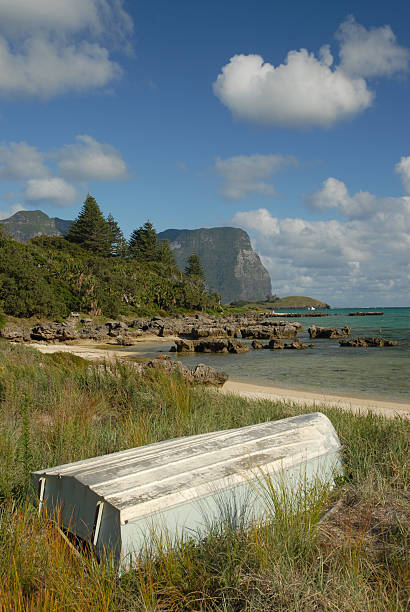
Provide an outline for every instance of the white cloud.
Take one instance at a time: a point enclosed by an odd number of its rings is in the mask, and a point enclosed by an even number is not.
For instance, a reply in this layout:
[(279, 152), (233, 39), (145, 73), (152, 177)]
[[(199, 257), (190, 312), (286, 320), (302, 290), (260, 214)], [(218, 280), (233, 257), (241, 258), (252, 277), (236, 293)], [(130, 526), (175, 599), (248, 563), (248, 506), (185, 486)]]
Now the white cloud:
[(332, 177), (323, 182), (322, 188), (307, 198), (310, 204), (323, 211), (338, 209), (345, 220), (310, 221), (300, 218), (277, 218), (264, 208), (236, 213), (232, 222), (251, 232), (254, 245), (271, 275), (274, 292), (280, 295), (314, 295), (334, 305), (384, 305), (404, 303), (410, 299), (410, 196), (380, 198), (370, 193), (361, 191), (351, 196), (345, 184)]
[(252, 194), (265, 195), (275, 195), (275, 190), (274, 185), (265, 181), (264, 179), (269, 179), (272, 175), (288, 165), (297, 163), (296, 157), (277, 154), (263, 155), (256, 154), (248, 156), (242, 155), (236, 156), (226, 159), (217, 158), (215, 164), (215, 171), (222, 180), (222, 185), (219, 193), (225, 198), (231, 200), (236, 200), (244, 198)]
[(44, 164), (44, 155), (35, 148), (24, 142), (18, 143), (14, 142), (8, 143), (0, 143), (0, 179), (10, 181), (32, 178), (40, 178), (48, 176), (49, 172), (48, 168)]
[(341, 62), (340, 66), (343, 71), (350, 74), (364, 77), (383, 76), (391, 76), (396, 73), (408, 70), (410, 55), (409, 49), (402, 47), (396, 42), (396, 38), (389, 25), (375, 28), (367, 29), (355, 21), (354, 17), (348, 17), (341, 25), (335, 36), (342, 42), (339, 54)]
[(380, 199), (369, 193), (361, 191), (354, 195), (350, 196), (346, 186), (343, 182), (337, 179), (330, 177), (324, 181), (321, 188), (305, 198), (312, 207), (322, 211), (331, 208), (338, 209), (340, 213), (350, 219), (359, 219), (364, 218), (386, 206), (386, 202), (393, 199), (386, 198)]
[(86, 135), (77, 135), (75, 144), (67, 145), (60, 150), (58, 154), (60, 158), (58, 165), (60, 172), (63, 177), (79, 181), (84, 180), (90, 181), (94, 180), (113, 181), (124, 180), (128, 178), (127, 166), (122, 157), (119, 151), (110, 145), (99, 142), (90, 136)]
[(27, 181), (23, 194), (25, 201), (31, 205), (36, 204), (40, 204), (60, 206), (69, 206), (75, 203), (77, 197), (77, 193), (75, 188), (60, 177), (52, 177), (41, 179), (31, 179)]
[(410, 156), (403, 156), (397, 164), (396, 163), (395, 170), (396, 172), (401, 175), (401, 179), (406, 193), (410, 193)]
[(23, 95), (41, 96), (45, 98), (71, 91), (81, 92), (90, 89), (101, 88), (122, 74), (121, 66), (109, 58), (109, 49), (119, 44), (124, 51), (129, 51), (129, 36), (132, 30), (132, 21), (129, 15), (124, 11), (121, 0), (110, 2), (103, 0), (22, 0), (17, 3), (11, 0), (3, 0), (0, 6), (0, 95), (6, 96)]
[[(228, 107), (236, 118), (258, 123), (299, 127), (312, 126), (326, 127), (336, 122), (355, 115), (370, 106), (374, 97), (363, 76), (390, 75), (405, 68), (409, 51), (396, 45), (394, 36), (389, 26), (368, 31), (351, 19), (343, 23), (336, 36), (341, 42), (341, 54), (342, 64), (334, 66), (329, 46), (325, 45), (320, 49), (318, 57), (304, 49), (290, 51), (284, 62), (276, 67), (257, 55), (235, 54), (223, 68), (213, 85), (214, 92), (221, 102)], [(357, 59), (357, 69), (353, 68)]]
[(3, 220), (8, 218), (15, 214), (15, 213), (23, 210), (27, 210), (20, 204), (13, 204), (8, 210), (0, 211), (0, 220)]

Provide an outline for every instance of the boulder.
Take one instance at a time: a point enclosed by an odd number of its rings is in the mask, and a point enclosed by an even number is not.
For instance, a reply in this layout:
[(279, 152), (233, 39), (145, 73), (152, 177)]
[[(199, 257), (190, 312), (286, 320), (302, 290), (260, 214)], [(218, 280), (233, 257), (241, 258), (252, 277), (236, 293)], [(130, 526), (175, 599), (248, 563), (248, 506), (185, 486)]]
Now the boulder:
[(285, 344), (284, 348), (287, 349), (296, 350), (300, 350), (308, 348), (308, 345), (302, 342), (298, 339), (297, 339), (290, 343), (285, 343)]
[(228, 376), (225, 372), (216, 370), (213, 368), (204, 364), (198, 364), (195, 368), (192, 373), (195, 383), (201, 384), (217, 386), (221, 386), (225, 383), (228, 378)]
[(120, 321), (110, 321), (105, 324), (108, 330), (108, 336), (113, 337), (123, 336), (125, 331), (126, 333), (128, 330), (128, 326), (124, 323)]
[(397, 345), (397, 341), (392, 340), (388, 340), (380, 337), (359, 337), (359, 338), (348, 340), (340, 340), (339, 342), (340, 346), (345, 347), (389, 347)]
[(277, 339), (271, 339), (267, 347), (272, 350), (281, 350), (285, 348), (285, 343)]
[(17, 342), (22, 342), (30, 340), (30, 332), (22, 327), (18, 326), (8, 325), (0, 330), (0, 336), (10, 341)]
[(194, 340), (178, 338), (175, 341), (177, 352), (191, 352), (214, 353), (234, 353), (238, 354), (250, 351), (250, 346), (235, 339), (221, 338), (216, 338), (200, 340)]
[(191, 330), (191, 337), (194, 339), (207, 338), (209, 337), (222, 338), (227, 336), (227, 332), (224, 328), (220, 327), (206, 326), (208, 327), (193, 327)]
[(259, 350), (264, 348), (264, 344), (258, 340), (253, 340), (251, 344), (252, 348), (256, 350)]
[(61, 323), (55, 323), (40, 325), (38, 325), (32, 328), (30, 334), (31, 339), (42, 341), (64, 341), (78, 339), (78, 333), (69, 322), (63, 322)]
[(321, 327), (313, 325), (308, 328), (308, 331), (310, 338), (330, 338), (328, 339), (346, 337), (350, 335), (351, 328), (348, 325), (340, 329), (337, 328)]

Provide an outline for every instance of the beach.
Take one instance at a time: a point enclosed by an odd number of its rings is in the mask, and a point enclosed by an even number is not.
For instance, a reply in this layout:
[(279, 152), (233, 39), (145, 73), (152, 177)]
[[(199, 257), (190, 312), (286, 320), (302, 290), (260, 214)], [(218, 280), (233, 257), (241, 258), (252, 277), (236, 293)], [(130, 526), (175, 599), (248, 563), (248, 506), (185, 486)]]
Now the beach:
[[(408, 419), (410, 418), (410, 403), (340, 395), (293, 389), (268, 385), (255, 384), (236, 380), (228, 380), (219, 391), (226, 394), (231, 393), (252, 399), (265, 399), (311, 406), (316, 409), (323, 405), (334, 406), (357, 413), (364, 413), (371, 412), (392, 418), (398, 416)], [(118, 359), (127, 360), (134, 358), (135, 353), (108, 345), (102, 345), (92, 340), (74, 344), (62, 343), (57, 344), (33, 343), (29, 345), (43, 353), (69, 352), (91, 361), (109, 361)], [(136, 341), (142, 346), (151, 344), (168, 345), (173, 339), (172, 337), (160, 338), (152, 336)]]

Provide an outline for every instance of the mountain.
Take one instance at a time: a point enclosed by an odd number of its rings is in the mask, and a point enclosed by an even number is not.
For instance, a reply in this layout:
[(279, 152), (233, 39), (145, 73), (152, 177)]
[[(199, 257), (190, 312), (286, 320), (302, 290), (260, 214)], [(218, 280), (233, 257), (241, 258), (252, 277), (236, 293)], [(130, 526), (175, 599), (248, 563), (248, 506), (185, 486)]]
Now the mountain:
[(25, 242), (32, 238), (40, 235), (57, 236), (64, 236), (68, 231), (73, 221), (56, 218), (51, 218), (40, 210), (34, 211), (20, 211), (8, 218), (0, 221), (2, 229), (16, 240), (20, 242)]
[(223, 302), (230, 302), (235, 300), (260, 299), (271, 293), (271, 280), (268, 272), (262, 264), (258, 255), (253, 251), (248, 234), (243, 229), (228, 227), (218, 227), (218, 228), (187, 230), (169, 229), (158, 234), (159, 239), (169, 239), (179, 269), (183, 271), (190, 255), (194, 252), (199, 255), (206, 277), (208, 287), (220, 293)]

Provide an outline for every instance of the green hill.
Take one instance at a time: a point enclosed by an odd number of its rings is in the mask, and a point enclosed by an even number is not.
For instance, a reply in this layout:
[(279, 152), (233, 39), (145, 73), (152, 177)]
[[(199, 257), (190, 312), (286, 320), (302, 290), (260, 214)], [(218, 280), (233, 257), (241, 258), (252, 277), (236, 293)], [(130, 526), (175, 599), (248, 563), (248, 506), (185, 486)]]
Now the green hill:
[(17, 317), (37, 316), (50, 318), (66, 317), (72, 310), (114, 317), (120, 314), (151, 314), (160, 309), (169, 312), (187, 309), (214, 308), (218, 299), (206, 295), (201, 288), (173, 266), (157, 262), (140, 262), (119, 257), (100, 257), (60, 237), (37, 237), (25, 244), (16, 241), (4, 235), (0, 235), (0, 304), (5, 314)]
[(186, 230), (170, 229), (158, 234), (159, 239), (169, 239), (179, 270), (184, 270), (190, 255), (195, 252), (199, 255), (205, 274), (208, 286), (218, 292), (225, 303), (235, 300), (253, 300), (263, 298), (271, 292), (271, 282), (269, 274), (262, 264), (258, 255), (253, 251), (248, 234), (243, 229), (228, 227), (206, 229)]
[(0, 221), (1, 227), (5, 232), (16, 240), (22, 242), (26, 242), (30, 239), (40, 235), (57, 236), (62, 236), (66, 235), (73, 221), (56, 218), (51, 218), (46, 214), (39, 210), (33, 211), (20, 211), (8, 218)]
[(278, 298), (271, 304), (274, 309), (304, 309), (308, 308), (313, 307), (317, 309), (325, 309), (329, 308), (329, 305), (319, 300), (310, 297), (302, 296), (286, 296), (288, 297)]

